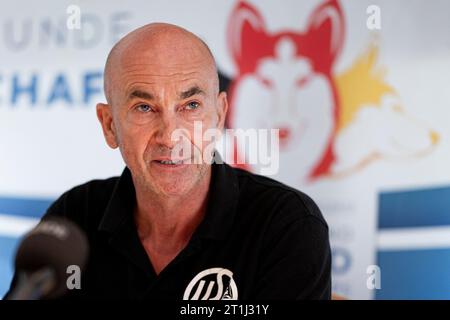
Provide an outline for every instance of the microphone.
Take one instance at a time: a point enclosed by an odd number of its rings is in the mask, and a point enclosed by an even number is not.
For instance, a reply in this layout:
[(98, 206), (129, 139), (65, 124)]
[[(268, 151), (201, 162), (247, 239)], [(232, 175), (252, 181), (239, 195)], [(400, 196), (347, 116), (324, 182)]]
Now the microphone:
[(66, 219), (59, 217), (49, 217), (44, 219), (33, 229), (25, 236), (18, 248), (15, 259), (16, 283), (7, 298), (9, 300), (27, 300), (54, 299), (60, 297), (66, 293), (67, 287), (68, 267), (73, 265), (77, 266), (82, 270), (87, 260), (89, 248), (87, 238), (80, 228), (74, 223)]

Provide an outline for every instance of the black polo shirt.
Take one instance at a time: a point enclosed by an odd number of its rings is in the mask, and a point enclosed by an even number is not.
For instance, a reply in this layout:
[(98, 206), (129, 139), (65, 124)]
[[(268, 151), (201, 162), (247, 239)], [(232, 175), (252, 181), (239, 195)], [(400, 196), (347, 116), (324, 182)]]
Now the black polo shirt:
[(138, 237), (132, 214), (136, 201), (134, 187), (129, 169), (125, 168), (121, 176), (104, 180), (95, 180), (74, 188), (61, 196), (48, 210), (44, 218), (54, 215), (66, 217), (76, 222), (87, 234), (90, 246), (90, 260), (81, 278), (81, 289), (70, 290), (65, 298), (104, 299), (239, 299), (329, 299), (331, 287), (331, 259), (327, 225), (318, 207), (307, 195), (272, 179), (234, 168), (226, 164), (213, 164), (209, 198), (205, 217), (192, 236), (187, 246), (157, 275)]

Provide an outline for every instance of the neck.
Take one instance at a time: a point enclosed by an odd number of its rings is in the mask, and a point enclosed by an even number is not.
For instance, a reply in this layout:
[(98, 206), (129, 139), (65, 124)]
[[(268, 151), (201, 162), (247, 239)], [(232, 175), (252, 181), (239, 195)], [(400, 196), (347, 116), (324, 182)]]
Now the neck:
[(187, 194), (174, 196), (162, 195), (152, 192), (147, 189), (136, 186), (136, 194), (137, 204), (134, 217), (140, 239), (145, 245), (150, 247), (154, 250), (163, 253), (178, 252), (183, 249), (202, 220), (205, 214), (210, 180), (211, 180), (211, 167), (208, 172), (192, 191)]

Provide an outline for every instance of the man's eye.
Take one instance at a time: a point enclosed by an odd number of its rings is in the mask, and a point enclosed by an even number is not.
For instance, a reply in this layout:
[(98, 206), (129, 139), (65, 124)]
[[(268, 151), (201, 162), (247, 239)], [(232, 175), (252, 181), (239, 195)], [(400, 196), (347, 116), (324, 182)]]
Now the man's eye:
[(192, 101), (194, 102), (191, 102), (186, 105), (186, 109), (189, 110), (193, 110), (197, 109), (200, 105), (198, 102)]
[(139, 112), (147, 113), (152, 111), (153, 110), (150, 105), (145, 104), (141, 104), (137, 106), (136, 105), (136, 110), (141, 111)]

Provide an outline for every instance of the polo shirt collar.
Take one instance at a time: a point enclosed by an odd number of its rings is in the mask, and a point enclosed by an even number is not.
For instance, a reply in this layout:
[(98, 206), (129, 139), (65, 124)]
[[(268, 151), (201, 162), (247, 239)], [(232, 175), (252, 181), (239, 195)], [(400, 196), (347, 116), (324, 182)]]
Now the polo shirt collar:
[[(233, 168), (223, 162), (217, 151), (215, 156), (216, 162), (212, 164), (212, 172), (206, 214), (193, 236), (204, 238), (220, 240), (227, 238), (232, 226), (236, 210), (239, 193), (239, 188), (237, 176)], [(125, 228), (129, 230), (130, 224), (134, 225), (133, 213), (136, 201), (135, 190), (130, 170), (126, 167), (116, 183), (102, 219), (99, 226), (99, 231), (104, 231), (112, 235), (119, 233)]]

